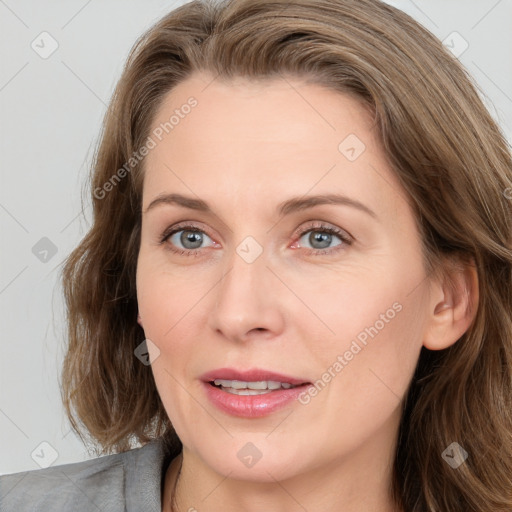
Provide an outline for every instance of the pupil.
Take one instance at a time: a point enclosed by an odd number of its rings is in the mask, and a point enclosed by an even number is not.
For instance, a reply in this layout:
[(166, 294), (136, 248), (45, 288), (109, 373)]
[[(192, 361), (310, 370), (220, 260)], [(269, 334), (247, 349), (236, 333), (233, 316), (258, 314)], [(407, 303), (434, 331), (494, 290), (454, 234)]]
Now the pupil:
[[(315, 248), (321, 249), (324, 248), (329, 247), (330, 244), (332, 239), (332, 235), (328, 233), (325, 233), (318, 232), (314, 233), (311, 233), (310, 237), (310, 241), (311, 245)], [(315, 243), (319, 242), (320, 246), (315, 247)]]
[[(191, 231), (184, 231), (180, 238), (180, 242), (188, 249), (194, 249), (200, 247), (202, 242), (202, 236), (200, 233)], [(188, 245), (189, 243), (193, 246)]]

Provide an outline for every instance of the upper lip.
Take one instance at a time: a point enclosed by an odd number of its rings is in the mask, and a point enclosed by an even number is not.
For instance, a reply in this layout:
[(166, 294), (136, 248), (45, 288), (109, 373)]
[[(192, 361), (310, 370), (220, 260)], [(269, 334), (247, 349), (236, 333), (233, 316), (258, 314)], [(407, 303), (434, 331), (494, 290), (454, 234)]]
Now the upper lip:
[(271, 381), (289, 383), (293, 385), (298, 385), (308, 383), (307, 379), (298, 378), (283, 374), (263, 369), (256, 368), (248, 370), (239, 370), (232, 368), (219, 368), (207, 372), (201, 375), (200, 379), (206, 382), (211, 382), (217, 379), (226, 380), (235, 380), (248, 382)]

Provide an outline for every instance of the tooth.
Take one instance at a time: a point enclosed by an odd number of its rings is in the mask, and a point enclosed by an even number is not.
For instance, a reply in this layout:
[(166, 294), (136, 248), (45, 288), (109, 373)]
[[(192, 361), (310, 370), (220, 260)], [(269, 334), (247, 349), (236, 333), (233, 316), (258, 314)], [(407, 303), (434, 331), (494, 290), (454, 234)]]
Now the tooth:
[[(267, 389), (267, 382), (265, 381), (257, 381), (255, 382), (248, 382), (247, 385), (248, 389), (257, 390), (263, 390)], [(269, 385), (268, 387), (270, 389), (271, 389)]]
[(223, 389), (223, 390), (233, 394), (240, 395), (258, 395), (270, 393), (271, 391), (267, 390), (263, 390), (241, 389), (237, 389), (230, 388), (226, 389)]
[(281, 386), (285, 387), (284, 386), (282, 383), (275, 381), (268, 381), (267, 386), (268, 384), (268, 389), (274, 390), (277, 389), (281, 388)]
[(218, 385), (225, 387), (231, 387), (237, 389), (246, 389), (247, 387), (247, 383), (243, 381), (232, 380), (216, 379), (215, 378), (214, 383), (215, 385), (220, 386)]
[(230, 387), (231, 385), (231, 381), (220, 379), (215, 379), (214, 382), (215, 385), (218, 386)]
[(230, 387), (234, 388), (235, 389), (247, 389), (248, 386), (246, 385), (249, 383), (242, 381), (235, 380), (231, 381)]
[(288, 383), (281, 383), (281, 385), (284, 389), (288, 389), (292, 387), (292, 385)]

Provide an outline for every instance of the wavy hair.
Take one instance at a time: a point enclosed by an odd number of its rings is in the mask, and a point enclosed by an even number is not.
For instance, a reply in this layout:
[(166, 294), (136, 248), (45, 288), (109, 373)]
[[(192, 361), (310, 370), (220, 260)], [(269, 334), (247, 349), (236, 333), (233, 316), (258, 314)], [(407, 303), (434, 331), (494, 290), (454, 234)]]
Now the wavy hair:
[[(133, 47), (109, 105), (94, 158), (91, 180), (92, 227), (65, 262), (62, 275), (68, 322), (68, 344), (62, 372), (62, 398), (75, 432), (100, 446), (103, 452), (123, 451), (157, 437), (178, 441), (158, 394), (150, 367), (133, 357), (135, 348), (144, 340), (144, 332), (137, 322), (136, 266), (140, 241), (142, 182), (145, 161), (132, 158), (146, 142), (152, 121), (166, 93), (195, 72), (206, 71), (218, 79), (297, 77), (355, 97), (371, 109), (385, 153), (413, 205), (422, 239), (427, 272), (442, 274), (445, 261), (462, 261), (476, 265), (479, 282), (479, 305), (472, 325), (456, 343), (443, 351), (422, 350), (404, 402), (391, 489), (397, 504), (407, 512), (512, 511), (512, 161), (510, 147), (480, 98), (478, 90), (465, 69), (432, 34), (406, 14), (377, 0), (244, 0), (211, 1), (195, 0), (170, 12), (140, 38)], [(442, 458), (442, 452), (455, 440), (470, 454), (464, 464), (454, 471)]]

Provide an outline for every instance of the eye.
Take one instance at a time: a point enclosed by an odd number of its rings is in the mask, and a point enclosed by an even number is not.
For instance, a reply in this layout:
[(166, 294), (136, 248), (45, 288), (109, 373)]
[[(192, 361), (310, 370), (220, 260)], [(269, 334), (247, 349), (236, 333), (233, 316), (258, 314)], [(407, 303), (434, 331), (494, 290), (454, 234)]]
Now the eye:
[(160, 241), (163, 244), (168, 242), (168, 246), (172, 252), (176, 252), (180, 254), (191, 255), (197, 254), (197, 250), (206, 247), (202, 244), (209, 243), (210, 247), (215, 244), (211, 238), (203, 230), (191, 225), (187, 225), (185, 226), (176, 226), (164, 232)]
[[(343, 249), (347, 246), (351, 245), (352, 241), (350, 236), (340, 229), (320, 223), (309, 227), (306, 229), (299, 232), (300, 237), (298, 241), (300, 247), (304, 247), (314, 253), (328, 253)], [(296, 244), (292, 247), (297, 248)]]

